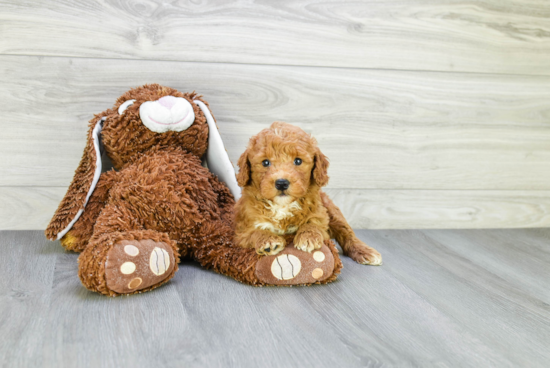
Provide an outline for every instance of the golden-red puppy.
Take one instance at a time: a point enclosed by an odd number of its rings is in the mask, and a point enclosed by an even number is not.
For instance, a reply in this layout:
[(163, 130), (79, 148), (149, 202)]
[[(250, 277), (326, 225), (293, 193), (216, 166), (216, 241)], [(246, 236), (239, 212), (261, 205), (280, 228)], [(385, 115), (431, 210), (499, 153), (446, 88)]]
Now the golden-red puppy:
[(294, 243), (296, 248), (308, 252), (319, 249), (327, 238), (335, 238), (341, 246), (345, 254), (361, 264), (380, 265), (382, 262), (381, 254), (358, 239), (338, 208), (321, 189), (329, 180), (327, 173), (329, 163), (318, 147), (315, 139), (298, 127), (282, 122), (277, 122), (250, 139), (249, 145), (238, 161), (239, 171), (237, 181), (243, 189), (242, 196), (236, 206), (236, 242), (240, 247), (255, 248), (258, 254), (276, 254), (286, 247), (285, 235), (295, 234)]

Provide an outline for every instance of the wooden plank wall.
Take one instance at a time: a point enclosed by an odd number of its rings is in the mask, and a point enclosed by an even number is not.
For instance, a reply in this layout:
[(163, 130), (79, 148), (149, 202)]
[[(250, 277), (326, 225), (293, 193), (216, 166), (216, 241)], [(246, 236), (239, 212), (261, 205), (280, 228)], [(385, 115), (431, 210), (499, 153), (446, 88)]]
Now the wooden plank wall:
[(196, 90), (210, 102), (231, 158), (235, 163), (249, 137), (277, 119), (298, 124), (314, 135), (331, 161), (329, 192), (355, 228), (464, 228), (549, 226), (550, 218), (550, 3), (532, 0), (438, 1), (236, 1), (100, 1), (67, 2), (0, 0), (0, 204), (0, 229), (43, 229), (66, 190), (83, 151), (87, 120), (112, 105), (117, 97), (131, 87), (154, 82), (186, 91)]

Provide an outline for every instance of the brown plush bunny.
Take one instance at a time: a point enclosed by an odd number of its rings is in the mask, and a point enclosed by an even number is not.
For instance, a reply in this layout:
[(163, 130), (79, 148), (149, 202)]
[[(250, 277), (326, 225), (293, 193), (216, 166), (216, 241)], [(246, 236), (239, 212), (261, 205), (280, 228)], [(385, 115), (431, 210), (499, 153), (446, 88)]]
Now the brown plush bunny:
[[(88, 289), (111, 296), (147, 291), (167, 282), (177, 272), (179, 259), (184, 256), (197, 260), (203, 266), (252, 285), (325, 283), (334, 280), (341, 267), (334, 244), (328, 240), (321, 250), (325, 255), (322, 262), (315, 261), (310, 253), (304, 252), (291, 259), (297, 258), (307, 272), (320, 267), (326, 271), (322, 280), (289, 279), (282, 268), (279, 273), (280, 255), (296, 252), (292, 247), (280, 253), (278, 260), (271, 256), (259, 257), (254, 250), (234, 246), (233, 207), (241, 192), (236, 182), (235, 175), (207, 103), (194, 93), (183, 93), (171, 88), (151, 84), (130, 90), (118, 98), (113, 108), (98, 114), (90, 121), (87, 144), (71, 185), (46, 230), (46, 236), (52, 240), (59, 239), (66, 249), (82, 253), (79, 257), (79, 278)], [(101, 172), (101, 154), (103, 150), (109, 156), (116, 171)]]

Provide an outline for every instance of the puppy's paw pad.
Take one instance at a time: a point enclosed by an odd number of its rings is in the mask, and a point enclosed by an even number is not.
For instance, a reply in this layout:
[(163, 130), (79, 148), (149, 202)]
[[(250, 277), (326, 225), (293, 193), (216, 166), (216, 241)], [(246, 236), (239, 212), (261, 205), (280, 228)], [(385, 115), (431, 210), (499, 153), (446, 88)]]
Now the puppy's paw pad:
[(284, 249), (285, 245), (285, 244), (284, 240), (280, 239), (271, 239), (266, 242), (258, 247), (255, 251), (260, 255), (273, 255), (277, 254)]
[(313, 245), (308, 242), (309, 241), (303, 241), (305, 242), (297, 243), (295, 244), (295, 248), (302, 251), (307, 252), (311, 252), (313, 249)]
[(379, 252), (374, 249), (367, 246), (363, 246), (353, 250), (349, 252), (349, 256), (355, 261), (360, 264), (376, 266), (382, 265), (382, 257)]
[(150, 240), (122, 240), (111, 248), (108, 253), (105, 265), (105, 278), (109, 289), (122, 294), (129, 293), (147, 288), (163, 282), (172, 275), (175, 265), (175, 258), (171, 247), (163, 242), (157, 242)]
[(374, 255), (368, 259), (366, 258), (364, 263), (363, 264), (373, 265), (374, 266), (378, 266), (383, 264), (382, 258), (380, 254), (376, 255)]
[(298, 238), (295, 242), (295, 248), (309, 253), (313, 251), (314, 250), (319, 249), (322, 247), (323, 243), (322, 238), (318, 239), (316, 238), (301, 236), (303, 237), (296, 237)]
[(324, 242), (323, 236), (320, 232), (316, 231), (312, 231), (306, 230), (307, 231), (300, 232), (295, 236), (294, 242), (295, 248), (310, 253), (315, 250), (319, 249), (323, 246)]

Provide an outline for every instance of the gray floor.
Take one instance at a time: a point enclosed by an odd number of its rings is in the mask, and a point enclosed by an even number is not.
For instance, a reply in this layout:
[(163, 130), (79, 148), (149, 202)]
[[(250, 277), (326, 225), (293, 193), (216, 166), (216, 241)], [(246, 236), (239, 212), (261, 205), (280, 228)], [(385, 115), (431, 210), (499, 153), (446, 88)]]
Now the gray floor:
[(57, 242), (47, 242), (40, 231), (0, 231), (0, 356), (5, 367), (29, 366), (152, 367), (168, 366), (262, 367), (455, 366), (522, 366), (539, 367), (548, 366), (550, 359), (550, 229), (492, 230), (358, 231), (361, 238), (382, 252), (385, 263), (382, 267), (359, 266), (344, 257), (345, 267), (338, 281), (331, 285), (297, 288), (252, 288), (186, 262), (171, 283), (150, 293), (128, 297), (108, 298), (89, 292), (81, 286), (77, 276), (77, 254), (64, 252)]

